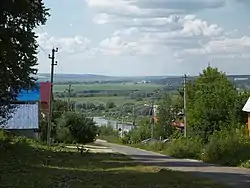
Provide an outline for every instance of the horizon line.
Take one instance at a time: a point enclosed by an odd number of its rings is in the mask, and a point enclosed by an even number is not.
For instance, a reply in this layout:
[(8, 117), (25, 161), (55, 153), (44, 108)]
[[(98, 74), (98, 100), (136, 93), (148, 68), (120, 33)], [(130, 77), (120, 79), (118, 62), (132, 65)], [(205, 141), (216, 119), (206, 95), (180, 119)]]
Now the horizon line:
[[(180, 77), (184, 76), (184, 74), (174, 74), (170, 75), (172, 74), (160, 75), (137, 75), (131, 76), (133, 75), (129, 76), (130, 75), (124, 76), (107, 75), (102, 74), (90, 73), (56, 73), (53, 75), (77, 75), (81, 76), (88, 75), (98, 76), (111, 77), (115, 77), (119, 78), (126, 77)], [(250, 76), (250, 74), (225, 74), (228, 76)], [(189, 76), (193, 76), (191, 77), (199, 76), (199, 74), (194, 74), (196, 75), (190, 74), (191, 75), (187, 74), (186, 75)], [(50, 75), (50, 73), (40, 72), (42, 73), (37, 73), (37, 75), (42, 74), (46, 74)]]

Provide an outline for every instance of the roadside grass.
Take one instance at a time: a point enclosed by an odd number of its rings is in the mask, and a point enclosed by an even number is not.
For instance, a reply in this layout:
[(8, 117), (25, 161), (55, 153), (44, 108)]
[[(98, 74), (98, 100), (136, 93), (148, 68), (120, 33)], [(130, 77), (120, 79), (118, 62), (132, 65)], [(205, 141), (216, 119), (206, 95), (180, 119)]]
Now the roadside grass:
[[(72, 89), (74, 89), (74, 91), (93, 90), (104, 90), (108, 91), (109, 90), (134, 90), (138, 89), (139, 90), (150, 91), (164, 87), (161, 85), (146, 83), (148, 84), (141, 84), (127, 83), (123, 84), (121, 83), (119, 84), (76, 84), (72, 85)], [(57, 92), (62, 92), (69, 87), (66, 84), (64, 85), (55, 85), (54, 87), (54, 91)]]
[(117, 188), (121, 187), (136, 188), (150, 188), (154, 187), (161, 188), (165, 187), (196, 188), (223, 188), (227, 186), (215, 184), (208, 180), (195, 178), (187, 173), (165, 170), (151, 166), (145, 166), (135, 162), (120, 154), (110, 153), (86, 153), (82, 155), (77, 152), (73, 149), (67, 149), (64, 147), (52, 147), (49, 149), (45, 146), (39, 143), (25, 139), (18, 138), (13, 140), (11, 144), (5, 145), (8, 147), (3, 147), (0, 156), (0, 167), (1, 181), (0, 187), (11, 188), (48, 188), (106, 188)]

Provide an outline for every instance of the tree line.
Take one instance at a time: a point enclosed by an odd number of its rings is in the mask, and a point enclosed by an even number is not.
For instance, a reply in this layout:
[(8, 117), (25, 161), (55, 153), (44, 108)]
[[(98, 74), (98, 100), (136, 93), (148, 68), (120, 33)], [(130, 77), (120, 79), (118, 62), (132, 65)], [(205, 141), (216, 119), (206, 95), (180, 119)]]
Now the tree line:
[[(238, 165), (250, 167), (250, 140), (248, 135), (247, 122), (247, 115), (242, 109), (250, 95), (250, 91), (238, 91), (234, 85), (227, 77), (225, 73), (215, 68), (209, 66), (194, 80), (189, 81), (186, 86), (187, 94), (187, 137), (184, 137), (183, 129), (177, 129), (172, 122), (183, 122), (183, 116), (179, 115), (183, 108), (183, 98), (181, 94), (174, 97), (168, 94), (165, 97), (160, 103), (158, 111), (158, 120), (154, 126), (153, 141), (142, 145), (142, 141), (152, 136), (150, 119), (146, 119), (140, 122), (136, 128), (126, 133), (124, 137), (118, 138), (116, 131), (108, 133), (106, 132), (104, 138), (114, 140), (115, 137), (119, 142), (126, 144), (131, 144), (135, 146), (165, 153), (174, 157), (193, 158), (209, 162), (217, 163), (236, 166)], [(171, 140), (169, 143), (163, 143), (164, 138)]]

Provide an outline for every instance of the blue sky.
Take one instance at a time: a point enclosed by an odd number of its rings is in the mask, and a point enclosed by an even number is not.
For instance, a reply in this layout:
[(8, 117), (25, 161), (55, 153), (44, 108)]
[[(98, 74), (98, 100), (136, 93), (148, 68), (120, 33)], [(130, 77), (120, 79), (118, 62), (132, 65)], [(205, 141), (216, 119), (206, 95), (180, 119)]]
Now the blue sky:
[(39, 72), (49, 72), (50, 68), (50, 63), (48, 58), (48, 54), (53, 46), (58, 47), (59, 51), (57, 54), (58, 65), (56, 68), (56, 73), (60, 73), (101, 74), (119, 76), (163, 75), (177, 75), (184, 74), (195, 75), (202, 71), (209, 63), (214, 66), (230, 74), (250, 74), (250, 10), (250, 0), (75, 0), (71, 1), (67, 0), (44, 0), (46, 5), (50, 10), (51, 16), (45, 26), (40, 26), (36, 30), (38, 36), (39, 50)]

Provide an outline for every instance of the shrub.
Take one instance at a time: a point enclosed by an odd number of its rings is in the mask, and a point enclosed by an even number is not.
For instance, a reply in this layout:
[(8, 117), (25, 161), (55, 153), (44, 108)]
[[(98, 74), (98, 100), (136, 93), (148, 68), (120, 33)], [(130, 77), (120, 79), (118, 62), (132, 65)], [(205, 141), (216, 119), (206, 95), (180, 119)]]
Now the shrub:
[(188, 158), (199, 159), (200, 154), (202, 150), (202, 143), (201, 139), (197, 138), (179, 138), (177, 139), (173, 139), (171, 143), (168, 143), (168, 145), (166, 151), (167, 154), (177, 158)]
[(247, 161), (242, 163), (240, 166), (244, 168), (250, 168), (250, 159)]
[(8, 135), (2, 130), (0, 130), (0, 151), (5, 151), (10, 145), (10, 139)]
[(127, 132), (129, 133), (124, 133), (124, 135), (121, 139), (122, 144), (130, 144), (131, 142), (131, 132)]
[(205, 146), (204, 151), (204, 152), (201, 157), (203, 161), (208, 162), (216, 163), (224, 165), (235, 166), (237, 166), (245, 162), (250, 159), (250, 139), (246, 136), (241, 133), (241, 131), (236, 130), (232, 130), (230, 131), (223, 131), (217, 132), (210, 137), (210, 139), (209, 143)]
[(103, 125), (99, 127), (98, 128), (98, 132), (100, 135), (101, 136), (114, 136), (118, 137), (118, 131), (114, 129), (112, 125)]
[(73, 139), (78, 143), (85, 144), (93, 142), (96, 138), (96, 137), (98, 130), (98, 129), (93, 119), (85, 117), (85, 116), (79, 113), (69, 113), (65, 114), (65, 124), (62, 126), (68, 128), (69, 131), (72, 139)]
[(66, 143), (73, 143), (73, 141), (74, 141), (68, 128), (66, 127), (62, 127), (60, 126), (57, 131), (56, 140), (56, 141)]

